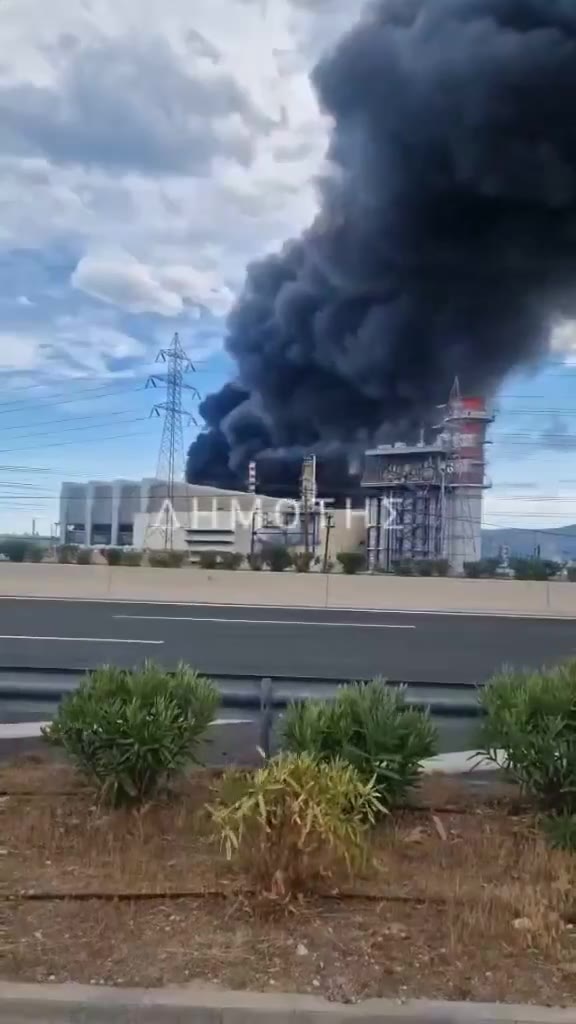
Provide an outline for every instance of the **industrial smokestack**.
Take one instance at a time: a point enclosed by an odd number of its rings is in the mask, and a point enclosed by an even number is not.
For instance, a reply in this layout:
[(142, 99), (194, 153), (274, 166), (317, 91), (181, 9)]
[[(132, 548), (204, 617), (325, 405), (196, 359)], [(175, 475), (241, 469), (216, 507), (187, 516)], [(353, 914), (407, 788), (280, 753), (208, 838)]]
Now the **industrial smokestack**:
[(210, 482), (245, 478), (247, 462), (263, 453), (273, 479), (284, 479), (284, 466), (315, 450), (321, 481), (323, 452), (346, 486), (348, 454), (356, 455), (367, 444), (397, 436), (416, 440), (421, 423), (432, 423), (434, 406), (444, 401), (457, 374), (464, 392), (489, 396), (509, 371), (544, 354), (556, 319), (576, 316), (576, 7), (571, 0), (389, 0), (376, 4), (318, 65), (312, 76), (322, 107), (333, 119), (329, 166), (320, 187), (320, 211), (314, 224), (298, 239), (249, 267), (244, 290), (229, 320), (226, 348), (237, 363), (237, 382), (206, 401), (207, 429), (189, 449), (188, 478)]

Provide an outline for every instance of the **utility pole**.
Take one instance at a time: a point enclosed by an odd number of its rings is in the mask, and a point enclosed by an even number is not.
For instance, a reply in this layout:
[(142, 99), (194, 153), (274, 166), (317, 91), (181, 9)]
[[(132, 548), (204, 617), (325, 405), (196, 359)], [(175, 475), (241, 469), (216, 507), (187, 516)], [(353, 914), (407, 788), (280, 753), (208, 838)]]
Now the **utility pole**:
[(334, 526), (334, 517), (333, 513), (329, 512), (326, 514), (325, 527), (325, 542), (323, 564), (323, 571), (325, 575), (328, 571), (328, 567), (330, 544), (330, 535), (331, 531)]
[[(310, 539), (310, 527), (311, 509), (313, 514), (316, 501), (316, 456), (312, 455), (305, 459), (302, 466), (301, 487), (301, 497), (303, 509), (304, 535), (304, 544), (305, 552), (309, 553), (311, 548)], [(314, 549), (314, 538), (312, 538), (312, 552)]]
[[(250, 461), (248, 468), (248, 493), (254, 496), (256, 492), (257, 480), (257, 465), (255, 461)], [(251, 517), (250, 551), (251, 557), (254, 553), (255, 547), (256, 523), (256, 505), (253, 497), (253, 507)]]
[(150, 415), (160, 418), (164, 416), (164, 421), (157, 468), (157, 479), (167, 483), (167, 492), (164, 504), (165, 524), (162, 528), (165, 535), (164, 547), (169, 550), (173, 550), (174, 536), (174, 510), (175, 482), (182, 477), (184, 457), (183, 448), (183, 418), (196, 423), (194, 416), (183, 408), (182, 399), (184, 390), (191, 392), (195, 400), (200, 398), (198, 390), (184, 380), (187, 373), (196, 372), (195, 367), (182, 347), (178, 333), (175, 334), (169, 348), (160, 350), (156, 358), (156, 362), (165, 364), (167, 368), (166, 374), (151, 374), (146, 384), (147, 388), (165, 387), (166, 395), (165, 401), (155, 404)]

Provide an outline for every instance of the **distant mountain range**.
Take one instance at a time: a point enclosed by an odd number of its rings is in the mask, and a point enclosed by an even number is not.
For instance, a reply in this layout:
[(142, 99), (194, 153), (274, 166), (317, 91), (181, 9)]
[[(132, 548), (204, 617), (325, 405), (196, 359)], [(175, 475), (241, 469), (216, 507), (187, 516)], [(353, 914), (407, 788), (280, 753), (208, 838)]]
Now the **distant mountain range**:
[(500, 553), (502, 547), (508, 547), (512, 556), (530, 556), (538, 553), (541, 558), (562, 562), (571, 561), (576, 561), (576, 524), (562, 527), (557, 527), (547, 530), (534, 530), (519, 528), (482, 530), (482, 557), (497, 557)]

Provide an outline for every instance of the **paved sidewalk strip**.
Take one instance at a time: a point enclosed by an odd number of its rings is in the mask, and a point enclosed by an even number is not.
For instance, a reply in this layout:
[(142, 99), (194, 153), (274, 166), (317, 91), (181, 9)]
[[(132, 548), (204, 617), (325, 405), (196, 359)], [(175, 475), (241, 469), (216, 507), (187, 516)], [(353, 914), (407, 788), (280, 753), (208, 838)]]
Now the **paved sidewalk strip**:
[(0, 982), (0, 1024), (177, 1024), (296, 1024), (444, 1024), (576, 1024), (576, 1008), (557, 1009), (510, 1005), (437, 1002), (418, 1000), (401, 1003), (391, 1000), (371, 1000), (355, 1005), (334, 1004), (313, 996), (229, 992), (190, 986), (151, 990), (111, 988), (70, 984), (16, 984)]

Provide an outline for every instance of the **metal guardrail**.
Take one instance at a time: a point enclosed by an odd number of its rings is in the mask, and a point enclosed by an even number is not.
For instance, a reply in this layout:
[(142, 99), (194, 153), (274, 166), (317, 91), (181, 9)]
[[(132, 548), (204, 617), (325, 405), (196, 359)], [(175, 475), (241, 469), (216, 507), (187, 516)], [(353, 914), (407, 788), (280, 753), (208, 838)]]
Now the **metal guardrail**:
[[(219, 687), (222, 697), (222, 706), (231, 709), (258, 709), (262, 703), (262, 692), (266, 690), (266, 701), (274, 708), (282, 708), (293, 702), (311, 698), (326, 699), (333, 697), (339, 687), (355, 682), (363, 683), (369, 680), (328, 677), (283, 675), (236, 674), (205, 672)], [(31, 701), (52, 703), (60, 700), (78, 685), (89, 669), (16, 667), (0, 667), (0, 702), (7, 700)], [(386, 686), (405, 689), (408, 702), (415, 706), (425, 707), (438, 714), (477, 717), (481, 712), (476, 698), (481, 684), (387, 680), (383, 680)]]
[[(225, 712), (232, 711), (246, 713), (248, 722), (257, 726), (259, 746), (267, 756), (274, 746), (274, 731), (278, 715), (291, 703), (311, 699), (333, 699), (338, 689), (351, 680), (321, 677), (269, 676), (238, 674), (207, 673), (218, 686), (221, 696), (221, 707)], [(88, 670), (72, 669), (34, 669), (19, 666), (11, 668), (0, 668), (0, 722), (47, 720), (51, 718), (61, 700), (76, 688)], [(452, 736), (470, 734), (472, 723), (483, 714), (477, 698), (479, 687), (474, 684), (459, 684), (387, 680), (385, 685), (405, 688), (407, 701), (413, 706), (429, 710), (440, 729), (445, 728)]]

